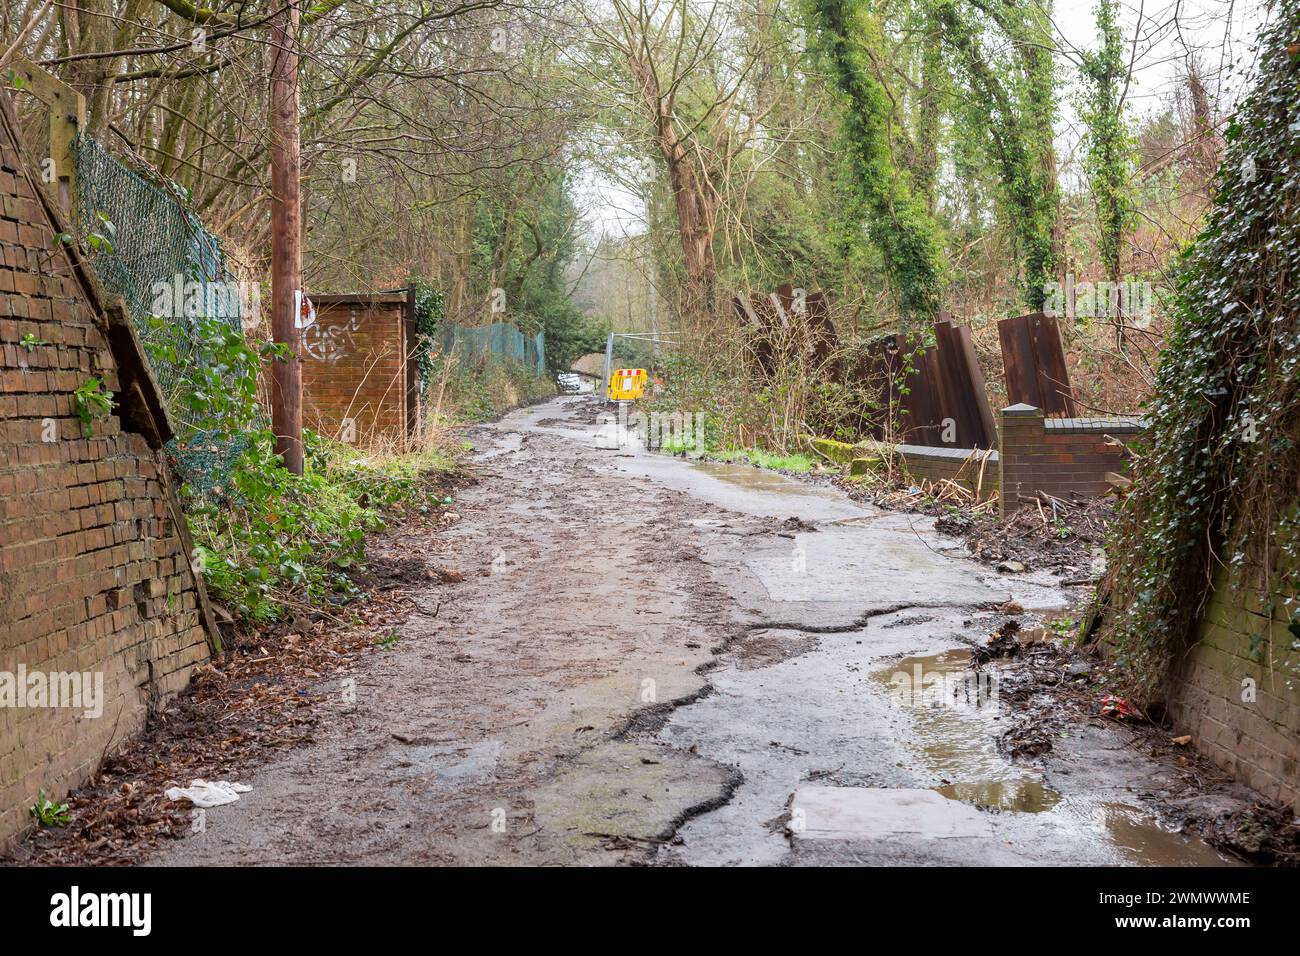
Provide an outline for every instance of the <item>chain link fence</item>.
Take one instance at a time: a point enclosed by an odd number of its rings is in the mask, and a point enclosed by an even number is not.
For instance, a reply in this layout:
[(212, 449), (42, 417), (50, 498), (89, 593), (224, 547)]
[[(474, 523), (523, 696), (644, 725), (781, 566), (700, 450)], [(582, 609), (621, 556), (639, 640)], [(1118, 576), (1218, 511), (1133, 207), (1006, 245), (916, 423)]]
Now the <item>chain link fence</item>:
[(200, 361), (198, 321), (216, 319), (239, 331), (246, 299), (235, 274), (230, 270), (220, 242), (186, 206), (176, 186), (151, 179), (122, 163), (95, 139), (81, 135), (74, 144), (79, 235), (96, 275), (107, 291), (121, 297), (141, 339), (178, 436), (166, 449), (176, 461), (182, 479), (204, 490), (221, 482), (241, 452), (243, 442), (225, 443), (201, 430), (202, 411), (188, 400), (189, 371)]
[[(229, 269), (220, 243), (167, 187), (159, 186), (122, 163), (97, 141), (83, 135), (74, 143), (79, 227), (97, 277), (109, 291), (122, 297), (145, 347), (162, 342), (166, 323), (191, 323), (198, 317), (220, 318), (235, 330), (241, 328), (241, 299), (238, 280)], [(176, 357), (160, 357), (158, 349), (150, 349), (153, 368), (173, 416), (184, 419), (176, 392), (183, 388), (186, 365), (196, 360), (193, 352), (182, 347)], [(168, 343), (185, 337), (168, 336)]]
[(444, 323), (439, 330), (440, 342), (444, 354), (455, 354), (470, 364), (489, 354), (512, 361), (540, 377), (546, 376), (544, 334), (540, 331), (530, 337), (510, 323), (498, 323), (477, 327), (468, 327), (452, 323)]

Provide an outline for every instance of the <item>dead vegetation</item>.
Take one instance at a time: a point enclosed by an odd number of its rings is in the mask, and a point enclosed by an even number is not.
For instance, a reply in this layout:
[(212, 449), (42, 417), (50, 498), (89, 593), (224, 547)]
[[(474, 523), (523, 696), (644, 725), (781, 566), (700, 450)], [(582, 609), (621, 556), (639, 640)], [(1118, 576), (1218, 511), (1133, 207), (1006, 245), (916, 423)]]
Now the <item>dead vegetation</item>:
[[(1102, 549), (1115, 508), (1115, 500), (1111, 498), (1065, 500), (1042, 494), (1034, 506), (1023, 508), (1004, 523), (999, 520), (996, 512), (975, 516), (966, 529), (959, 532), (965, 537), (967, 549), (983, 562), (995, 564), (1017, 561), (1031, 568), (1048, 569), (1065, 578), (1063, 585), (1093, 584), (1103, 567)], [(948, 531), (947, 527), (940, 526), (939, 530)]]

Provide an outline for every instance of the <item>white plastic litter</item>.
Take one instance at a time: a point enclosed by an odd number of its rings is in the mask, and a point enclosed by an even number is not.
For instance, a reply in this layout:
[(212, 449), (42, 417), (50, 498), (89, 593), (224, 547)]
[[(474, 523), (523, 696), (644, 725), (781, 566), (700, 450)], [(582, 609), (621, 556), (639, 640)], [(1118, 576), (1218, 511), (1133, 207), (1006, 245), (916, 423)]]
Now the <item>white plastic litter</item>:
[(211, 808), (239, 801), (239, 793), (251, 792), (253, 788), (246, 784), (223, 781), (209, 782), (196, 778), (188, 788), (172, 787), (165, 792), (165, 796), (172, 801), (187, 799), (195, 806), (201, 808)]

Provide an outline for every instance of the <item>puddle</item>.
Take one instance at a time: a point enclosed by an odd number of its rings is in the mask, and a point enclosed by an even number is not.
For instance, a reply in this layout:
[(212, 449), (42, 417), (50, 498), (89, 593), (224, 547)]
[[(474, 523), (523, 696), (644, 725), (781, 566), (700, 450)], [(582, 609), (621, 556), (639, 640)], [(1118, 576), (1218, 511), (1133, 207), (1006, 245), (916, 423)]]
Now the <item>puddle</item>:
[[(995, 740), (1007, 722), (993, 705), (989, 687), (965, 679), (968, 650), (914, 656), (910, 649), (926, 647), (963, 628), (963, 610), (933, 607), (895, 612), (857, 632), (818, 635), (814, 641), (794, 630), (762, 631), (735, 645), (709, 677), (714, 692), (674, 712), (658, 736), (665, 743), (740, 769), (745, 779), (726, 804), (692, 819), (678, 831), (684, 842), (672, 857), (693, 865), (898, 865), (1224, 865), (1227, 861), (1198, 839), (1164, 831), (1125, 790), (1133, 778), (1116, 775), (1044, 775), (1032, 766), (1016, 765), (996, 750)], [(782, 824), (796, 793), (803, 808), (804, 840), (789, 838)], [(932, 700), (894, 702), (912, 683), (923, 696), (929, 674)], [(928, 807), (941, 816), (933, 833), (924, 822)], [(948, 835), (963, 839), (921, 839)]]
[(917, 770), (925, 770), (945, 781), (933, 788), (945, 796), (987, 809), (1034, 813), (1048, 811), (1060, 801), (1060, 795), (1044, 784), (1038, 772), (1011, 763), (994, 744), (1003, 727), (997, 693), (996, 671), (973, 672), (968, 667), (970, 652), (962, 649), (936, 654), (903, 658), (874, 673), (875, 680), (883, 684), (892, 703), (911, 717), (913, 729), (909, 745), (922, 765)]
[(747, 490), (760, 491), (793, 496), (802, 496), (816, 493), (816, 487), (795, 484), (783, 475), (749, 465), (709, 462), (698, 462), (691, 465), (692, 469)]
[(933, 788), (944, 796), (982, 808), (1033, 813), (1049, 810), (1062, 800), (1060, 794), (1036, 780), (1026, 779), (1013, 782), (1001, 781), (983, 781), (943, 785)]
[(1108, 838), (1132, 862), (1148, 865), (1178, 866), (1195, 865), (1216, 866), (1239, 865), (1237, 861), (1227, 859), (1201, 840), (1191, 840), (1179, 834), (1162, 829), (1150, 816), (1130, 806), (1117, 803), (1103, 803), (1094, 810), (1094, 814), (1105, 828)]
[(936, 775), (947, 782), (931, 788), (944, 796), (986, 810), (1014, 814), (1039, 814), (1043, 823), (1080, 839), (1102, 842), (1127, 863), (1147, 865), (1225, 865), (1231, 862), (1203, 842), (1167, 830), (1141, 808), (1084, 794), (1064, 795), (1045, 785), (1039, 772), (1013, 763), (998, 750), (994, 741), (1004, 728), (997, 698), (996, 671), (976, 673), (968, 669), (970, 654), (965, 649), (903, 658), (872, 674), (895, 706), (909, 715), (913, 727), (908, 746), (920, 764), (911, 769)]

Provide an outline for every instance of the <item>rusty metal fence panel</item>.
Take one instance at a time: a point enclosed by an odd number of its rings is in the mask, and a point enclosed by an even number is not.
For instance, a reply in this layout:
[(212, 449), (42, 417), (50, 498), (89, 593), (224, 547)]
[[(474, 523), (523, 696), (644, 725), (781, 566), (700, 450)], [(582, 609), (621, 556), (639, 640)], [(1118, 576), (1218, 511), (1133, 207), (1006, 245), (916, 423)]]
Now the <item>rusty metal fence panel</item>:
[(999, 320), (998, 329), (1005, 373), (1008, 404), (1026, 404), (1042, 409), (1047, 417), (1077, 417), (1077, 409), (1070, 381), (1059, 329), (1055, 318), (1042, 312)]
[[(935, 344), (925, 348), (916, 334), (890, 334), (874, 341), (849, 366), (845, 373), (848, 381), (879, 392), (882, 418), (893, 410), (899, 412), (896, 435), (886, 435), (883, 421), (873, 422), (872, 434), (881, 440), (888, 438), (901, 443), (934, 447), (990, 449), (996, 447), (997, 437), (992, 412), (967, 327), (955, 325), (945, 316), (934, 326)], [(911, 370), (903, 374), (910, 356)]]

